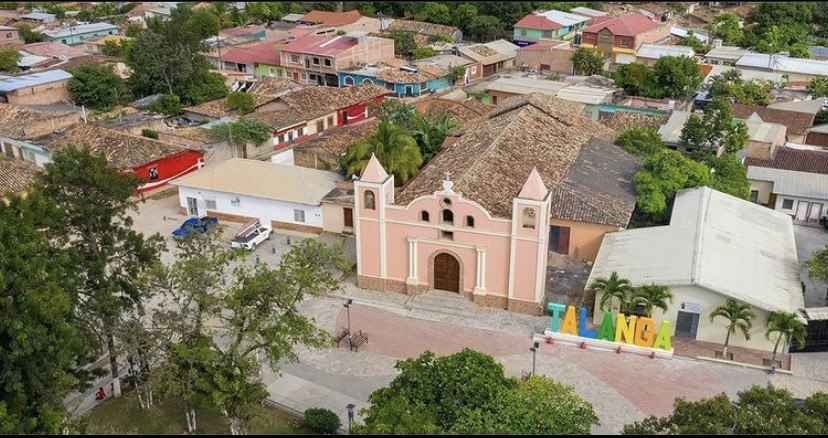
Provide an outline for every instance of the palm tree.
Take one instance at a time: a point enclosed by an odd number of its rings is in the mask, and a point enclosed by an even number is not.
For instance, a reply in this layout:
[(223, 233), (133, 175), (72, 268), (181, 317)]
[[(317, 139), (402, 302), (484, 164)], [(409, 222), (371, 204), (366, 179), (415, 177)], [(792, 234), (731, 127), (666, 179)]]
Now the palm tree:
[(600, 310), (611, 310), (613, 306), (613, 302), (617, 300), (619, 311), (623, 312), (628, 305), (630, 296), (632, 289), (632, 284), (628, 279), (619, 277), (618, 273), (613, 271), (608, 278), (596, 278), (589, 286), (587, 290), (596, 294), (601, 293)]
[(412, 133), (416, 139), (425, 163), (429, 162), (441, 149), (443, 143), (446, 137), (456, 131), (458, 127), (456, 123), (450, 118), (446, 111), (440, 117), (435, 120), (419, 113), (415, 117)]
[(794, 313), (775, 311), (769, 315), (767, 323), (766, 337), (770, 340), (773, 333), (779, 333), (775, 343), (772, 359), (772, 368), (775, 368), (776, 362), (776, 356), (780, 342), (784, 339), (786, 344), (795, 343), (801, 348), (804, 347), (806, 332), (805, 326)]
[(652, 284), (635, 288), (632, 292), (631, 297), (630, 308), (641, 306), (645, 311), (645, 316), (652, 317), (652, 312), (654, 308), (658, 308), (664, 312), (668, 311), (668, 303), (672, 304), (674, 300), (674, 296), (667, 286)]
[(357, 142), (350, 146), (343, 159), (343, 168), (347, 177), (360, 174), (367, 164), (373, 153), (388, 172), (394, 174), (397, 183), (402, 184), (418, 174), (423, 162), (423, 158), (415, 140), (403, 127), (394, 124), (384, 117), (380, 122), (374, 136)]
[(733, 298), (728, 298), (725, 303), (721, 304), (711, 311), (710, 318), (711, 323), (717, 317), (724, 317), (728, 322), (727, 333), (722, 354), (726, 358), (728, 354), (728, 349), (730, 336), (738, 329), (742, 332), (746, 340), (750, 341), (750, 331), (752, 328), (752, 322), (756, 315), (750, 306)]

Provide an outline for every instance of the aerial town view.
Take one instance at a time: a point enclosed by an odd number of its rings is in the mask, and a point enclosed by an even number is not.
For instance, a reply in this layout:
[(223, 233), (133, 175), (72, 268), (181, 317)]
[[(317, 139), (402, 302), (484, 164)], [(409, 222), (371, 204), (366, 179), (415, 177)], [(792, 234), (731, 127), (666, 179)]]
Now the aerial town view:
[(343, 2), (0, 2), (0, 434), (7, 435), (517, 435), (768, 435), (828, 435), (828, 2), (601, 2), (349, 1)]

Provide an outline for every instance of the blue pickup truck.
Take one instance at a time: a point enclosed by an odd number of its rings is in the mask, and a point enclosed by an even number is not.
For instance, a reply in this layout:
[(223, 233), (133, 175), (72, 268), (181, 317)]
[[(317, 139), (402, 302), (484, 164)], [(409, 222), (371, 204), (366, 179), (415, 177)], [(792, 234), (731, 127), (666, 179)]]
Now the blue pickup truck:
[(216, 217), (205, 216), (200, 218), (190, 218), (183, 222), (182, 225), (171, 233), (173, 238), (183, 238), (198, 233), (203, 233), (219, 223)]

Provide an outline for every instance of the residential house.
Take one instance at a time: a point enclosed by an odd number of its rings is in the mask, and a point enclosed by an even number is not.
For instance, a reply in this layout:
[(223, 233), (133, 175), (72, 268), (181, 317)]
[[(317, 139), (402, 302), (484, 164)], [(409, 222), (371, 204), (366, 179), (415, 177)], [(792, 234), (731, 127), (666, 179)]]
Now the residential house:
[(227, 121), (222, 119), (218, 121), (196, 126), (189, 126), (181, 128), (161, 130), (157, 131), (159, 136), (160, 141), (177, 145), (189, 149), (201, 151), (204, 155), (204, 164), (208, 166), (233, 158), (244, 158), (245, 154), (254, 155), (248, 150), (251, 148), (242, 148), (229, 145), (227, 141), (214, 138), (210, 135), (209, 130), (211, 127)]
[(281, 61), (276, 42), (266, 41), (261, 43), (231, 48), (221, 55), (221, 59), (222, 63), (221, 68), (224, 70), (233, 70), (245, 73), (251, 73), (257, 76), (286, 77), (285, 69), (280, 65)]
[(0, 26), (0, 47), (17, 47), (22, 46), (24, 42), (21, 37), (20, 32), (17, 28), (9, 26)]
[(55, 152), (66, 147), (73, 146), (88, 148), (92, 153), (104, 155), (111, 166), (122, 172), (137, 175), (141, 180), (136, 189), (140, 192), (148, 192), (159, 189), (177, 178), (203, 167), (203, 152), (184, 148), (176, 145), (99, 126), (80, 123), (65, 130), (32, 140), (50, 155)]
[(289, 77), (301, 84), (339, 86), (338, 72), (353, 67), (359, 64), (368, 64), (377, 63), (394, 58), (394, 40), (370, 36), (364, 33), (355, 32), (350, 34), (340, 35), (307, 35), (296, 39), (284, 45), (280, 53), (280, 63)]
[(266, 38), (266, 29), (261, 26), (239, 26), (241, 27), (226, 28), (219, 31), (220, 36), (221, 35), (232, 37), (244, 37), (256, 40), (262, 40)]
[(73, 75), (60, 69), (46, 71), (15, 76), (0, 76), (0, 102), (16, 104), (51, 104), (70, 99), (70, 95), (65, 85)]
[(765, 71), (783, 74), (788, 82), (809, 82), (815, 77), (824, 76), (828, 76), (828, 61), (797, 58), (775, 54), (771, 55), (758, 53), (748, 53), (739, 58), (735, 65), (747, 70)]
[(31, 163), (43, 167), (49, 160), (49, 154), (38, 145), (33, 142), (34, 139), (64, 130), (80, 122), (80, 115), (76, 112), (48, 112), (12, 104), (0, 103), (0, 151), (8, 158), (13, 158)]
[[(606, 12), (600, 11), (582, 6), (577, 7), (573, 8), (568, 12), (578, 15), (590, 18), (590, 20), (595, 18), (607, 16), (608, 15)], [(587, 21), (587, 25), (591, 24), (591, 21)]]
[(752, 52), (750, 50), (735, 46), (725, 46), (721, 45), (713, 48), (705, 54), (706, 62), (713, 65), (725, 65), (732, 66), (736, 64), (742, 56)]
[(535, 12), (524, 17), (514, 25), (513, 40), (517, 45), (522, 46), (530, 45), (542, 39), (567, 39), (573, 36), (577, 32), (584, 28), (590, 17), (556, 10)]
[(671, 7), (664, 3), (659, 3), (651, 2), (639, 6), (638, 11), (654, 21), (662, 23), (666, 23), (674, 18), (675, 10), (671, 8)]
[(322, 233), (324, 225), (321, 203), (324, 196), (333, 190), (342, 178), (338, 173), (261, 161), (234, 158), (202, 169), (173, 182), (178, 188), (181, 210), (185, 214), (196, 217), (208, 215), (227, 221), (244, 223), (256, 220), (269, 224), (276, 228), (305, 232)]
[(690, 47), (684, 46), (657, 44), (648, 44), (650, 43), (641, 45), (641, 46), (636, 53), (636, 63), (652, 67), (658, 59), (665, 56), (680, 57), (687, 57), (695, 60), (695, 51)]
[(820, 218), (828, 213), (828, 151), (819, 147), (788, 143), (785, 147), (778, 149), (770, 158), (748, 158), (744, 161), (751, 186), (751, 201), (788, 215), (797, 223), (817, 225)]
[(31, 163), (11, 158), (2, 158), (0, 161), (0, 202), (2, 202), (8, 193), (19, 194), (24, 194), (34, 183), (37, 175), (41, 169), (37, 166)]
[(732, 104), (733, 117), (738, 119), (747, 120), (751, 115), (756, 114), (762, 121), (780, 124), (786, 127), (787, 141), (797, 143), (803, 143), (807, 128), (812, 127), (815, 116), (813, 113), (795, 111), (754, 105)]
[[(677, 338), (722, 344), (727, 336), (727, 322), (722, 319), (710, 319), (710, 312), (731, 297), (748, 305), (756, 316), (754, 326), (747, 331), (750, 336), (730, 336), (730, 346), (769, 351), (774, 350), (775, 340), (765, 338), (765, 322), (772, 311), (799, 313), (804, 303), (792, 223), (788, 216), (706, 187), (680, 190), (676, 196), (669, 225), (627, 230), (606, 234), (590, 274), (587, 284), (616, 272), (622, 278), (629, 279), (635, 287), (655, 284), (667, 286), (674, 298), (667, 310), (653, 309), (653, 320), (669, 321), (672, 335)], [(601, 309), (601, 292), (595, 296), (593, 323), (600, 324), (606, 309)]]
[(799, 100), (783, 101), (779, 101), (771, 103), (767, 106), (771, 108), (787, 110), (804, 113), (809, 113), (815, 116), (824, 109), (828, 108), (828, 97), (819, 97), (819, 98)]
[(570, 42), (542, 40), (534, 44), (523, 47), (517, 50), (515, 65), (519, 68), (525, 69), (527, 68), (542, 72), (550, 72), (570, 75), (574, 73), (574, 66), (572, 59), (575, 49)]
[(42, 24), (55, 22), (57, 19), (55, 15), (41, 12), (35, 12), (37, 11), (22, 15), (21, 19), (26, 22), (37, 24)]
[[(237, 111), (229, 109), (227, 97), (210, 101), (194, 106), (182, 109), (182, 114), (187, 118), (193, 121), (200, 122), (207, 122), (214, 121), (225, 118), (236, 118), (241, 115)], [(254, 110), (257, 110), (276, 99), (273, 95), (250, 93), (254, 100)], [(285, 90), (290, 89), (290, 82), (285, 78), (286, 85)]]
[(43, 35), (45, 41), (55, 41), (70, 45), (76, 45), (81, 43), (86, 39), (109, 35), (115, 35), (119, 33), (117, 26), (103, 22), (85, 24), (69, 25), (68, 27), (42, 31)]
[(455, 85), (466, 85), (475, 80), (482, 78), (483, 69), (481, 64), (468, 58), (450, 54), (443, 54), (417, 60), (413, 61), (415, 65), (419, 65), (426, 64), (435, 65), (443, 69), (450, 71), (456, 67), (464, 67), (464, 73), (462, 77), (458, 77)]
[(291, 157), (286, 163), (326, 171), (337, 171), (341, 160), (351, 145), (357, 141), (371, 137), (376, 131), (378, 121), (375, 117), (355, 123), (334, 127), (295, 145), (290, 153)]
[[(385, 88), (396, 97), (415, 97), (449, 88), (453, 85), (450, 78), (451, 71), (432, 64), (421, 63), (416, 65), (382, 65), (364, 66), (339, 72), (339, 86), (347, 87), (363, 83), (372, 83)], [(393, 64), (402, 64), (402, 62), (396, 62)]]
[(645, 15), (638, 12), (634, 12), (615, 17), (602, 17), (596, 18), (594, 24), (588, 26), (582, 30), (581, 46), (593, 49), (603, 53), (616, 54), (635, 54), (642, 45), (648, 43), (658, 43), (668, 38), (670, 34), (670, 26), (653, 21)]
[[(778, 148), (785, 146), (787, 129), (784, 125), (764, 121), (755, 114), (743, 120), (747, 128), (748, 136), (744, 149), (740, 152), (740, 156), (763, 157), (769, 157)], [(681, 132), (691, 115), (691, 111), (673, 111), (666, 123), (658, 128), (659, 135), (666, 146), (684, 153), (695, 151), (696, 146), (687, 144), (681, 140)], [(714, 151), (718, 155), (724, 153), (723, 149), (720, 148)], [(700, 147), (709, 150), (711, 145), (707, 144)]]
[(83, 42), (82, 47), (88, 52), (102, 54), (107, 44), (114, 44), (119, 46), (126, 42), (132, 41), (134, 38), (121, 35), (108, 35), (103, 37), (89, 38)]
[(487, 77), (504, 70), (514, 67), (518, 46), (502, 39), (482, 44), (477, 44), (458, 47), (458, 51), (460, 55), (482, 65), (482, 77)]
[(22, 45), (19, 52), (21, 57), (18, 63), (22, 71), (40, 69), (56, 65), (65, 62), (69, 60), (88, 55), (88, 53), (76, 47), (74, 47), (58, 42), (40, 42)]
[(454, 26), (409, 20), (398, 19), (394, 19), (388, 26), (383, 29), (384, 32), (397, 31), (411, 32), (414, 36), (419, 46), (425, 46), (437, 41), (443, 41), (451, 43), (458, 43), (462, 41), (463, 34), (461, 30)]
[(351, 32), (380, 33), (380, 23), (378, 19), (363, 16), (356, 10), (345, 12), (331, 12), (314, 10), (298, 19), (297, 22), (305, 24), (316, 25), (326, 28), (332, 28), (334, 32)]
[(413, 179), (396, 192), (393, 179), (373, 157), (354, 185), (354, 226), (357, 255), (357, 284), (363, 288), (412, 294), (433, 289), (453, 291), (482, 305), (535, 314), (542, 313), (549, 252), (562, 253), (578, 259), (593, 260), (604, 233), (626, 227), (635, 204), (633, 181), (641, 161), (611, 143), (616, 133), (580, 115), (581, 106), (538, 94), (510, 100), (489, 114), (489, 118), (468, 129), (452, 146), (443, 150)]
[(418, 100), (414, 105), (415, 110), (431, 120), (438, 121), (445, 113), (449, 116), (453, 123), (457, 124), (457, 130), (451, 134), (447, 141), (453, 142), (452, 137), (458, 137), (467, 130), (476, 124), (481, 122), (490, 109), (478, 100), (474, 98), (470, 98), (462, 100), (455, 100), (446, 98), (434, 97), (427, 98)]
[(502, 76), (486, 85), (485, 90), (490, 103), (495, 106), (511, 97), (537, 93), (557, 97), (564, 100), (585, 104), (596, 105), (610, 102), (617, 89), (599, 86), (586, 83), (577, 83), (525, 77)]

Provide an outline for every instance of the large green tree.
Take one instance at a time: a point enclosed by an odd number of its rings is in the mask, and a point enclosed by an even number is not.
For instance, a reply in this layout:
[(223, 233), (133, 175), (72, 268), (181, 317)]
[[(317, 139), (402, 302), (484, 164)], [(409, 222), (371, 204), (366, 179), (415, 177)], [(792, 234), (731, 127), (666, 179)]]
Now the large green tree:
[(72, 391), (82, 389), (89, 376), (79, 369), (86, 352), (85, 338), (75, 321), (76, 298), (72, 293), (78, 286), (78, 280), (74, 273), (74, 258), (67, 252), (53, 246), (50, 235), (43, 229), (60, 213), (49, 200), (37, 192), (32, 192), (24, 199), (13, 195), (0, 203), (0, 358), (0, 434), (44, 434), (57, 435), (62, 433), (66, 414), (63, 400)]
[(573, 53), (572, 60), (575, 72), (582, 75), (597, 75), (603, 73), (603, 66), (604, 62), (603, 58), (599, 53), (583, 47), (580, 47)]
[(679, 152), (673, 150), (665, 149), (654, 154), (644, 160), (642, 168), (636, 175), (637, 206), (641, 211), (657, 221), (663, 221), (669, 218), (669, 214), (672, 203), (678, 190), (710, 185), (710, 172), (707, 166), (689, 159)]
[(824, 435), (828, 430), (828, 412), (827, 393), (817, 393), (799, 403), (788, 390), (769, 386), (765, 387), (753, 386), (748, 390), (739, 392), (735, 400), (731, 400), (723, 393), (714, 397), (697, 401), (676, 400), (674, 412), (668, 416), (659, 418), (654, 416), (624, 427), (624, 434), (631, 435), (779, 435), (783, 434), (796, 435), (806, 434), (813, 435)]
[(616, 143), (626, 151), (641, 157), (647, 157), (665, 148), (665, 146), (658, 132), (654, 129), (648, 127), (638, 126), (631, 126), (620, 132), (616, 139)]
[[(828, 243), (824, 248), (813, 253), (810, 260), (807, 261), (805, 265), (811, 278), (822, 280), (824, 282), (828, 282)], [(825, 304), (828, 305), (828, 291), (825, 298)]]
[(383, 117), (380, 121), (375, 136), (357, 142), (349, 147), (343, 159), (343, 170), (347, 177), (361, 174), (373, 154), (388, 172), (394, 174), (396, 183), (402, 184), (418, 174), (423, 163), (423, 157), (416, 141), (408, 131), (402, 126), (391, 123), (387, 118)]
[(142, 297), (140, 276), (157, 261), (161, 245), (160, 235), (148, 239), (132, 228), (133, 220), (128, 211), (136, 208), (135, 187), (139, 181), (136, 176), (123, 173), (108, 165), (104, 155), (93, 155), (88, 150), (70, 146), (53, 153), (53, 162), (46, 165), (46, 171), (39, 174), (36, 186), (47, 197), (53, 200), (61, 214), (48, 225), (48, 231), (56, 244), (71, 250), (76, 254), (73, 270), (78, 286), (72, 289), (73, 298), (78, 303), (76, 313), (88, 328), (96, 332), (109, 357), (110, 372), (114, 382), (116, 396), (119, 392), (120, 372), (117, 358), (116, 331), (125, 312), (136, 307)]
[(82, 63), (69, 71), (73, 76), (67, 83), (66, 87), (77, 104), (86, 106), (99, 111), (107, 111), (121, 104), (128, 102), (131, 96), (125, 82), (114, 70), (112, 66), (95, 62)]
[(695, 59), (687, 57), (681, 57), (665, 56), (657, 60), (653, 66), (653, 74), (656, 82), (663, 92), (664, 97), (677, 98), (682, 98), (687, 97), (694, 93), (701, 84), (704, 78)]
[(712, 157), (706, 161), (711, 170), (710, 186), (714, 189), (748, 201), (750, 194), (750, 182), (747, 176), (747, 170), (738, 157), (732, 153), (727, 153), (717, 157)]

